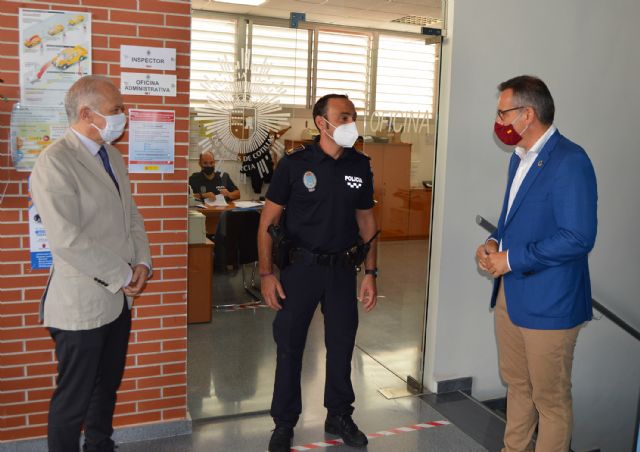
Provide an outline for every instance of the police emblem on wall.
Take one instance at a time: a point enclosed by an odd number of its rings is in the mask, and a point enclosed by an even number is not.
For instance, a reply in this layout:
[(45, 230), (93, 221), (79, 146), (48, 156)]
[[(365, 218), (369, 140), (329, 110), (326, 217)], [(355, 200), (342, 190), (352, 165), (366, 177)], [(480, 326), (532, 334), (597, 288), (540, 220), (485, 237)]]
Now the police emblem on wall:
[(265, 178), (270, 178), (273, 168), (270, 150), (281, 153), (284, 147), (277, 139), (282, 134), (282, 130), (289, 125), (288, 119), (291, 114), (283, 112), (278, 99), (285, 91), (282, 85), (275, 84), (268, 76), (269, 66), (265, 63), (257, 68), (251, 68), (251, 52), (243, 49), (240, 61), (234, 64), (226, 61), (221, 62), (222, 74), (215, 80), (208, 80), (202, 84), (209, 92), (206, 106), (196, 109), (195, 119), (203, 124), (207, 137), (199, 142), (201, 149), (212, 151), (219, 160), (240, 160), (242, 164), (242, 173), (250, 176), (255, 190), (254, 179), (258, 178), (264, 182)]
[(269, 134), (263, 143), (256, 149), (245, 155), (241, 167), (241, 173), (246, 175), (250, 178), (252, 187), (255, 193), (260, 193), (262, 188), (263, 183), (270, 183), (274, 165), (270, 150), (276, 139), (276, 135)]

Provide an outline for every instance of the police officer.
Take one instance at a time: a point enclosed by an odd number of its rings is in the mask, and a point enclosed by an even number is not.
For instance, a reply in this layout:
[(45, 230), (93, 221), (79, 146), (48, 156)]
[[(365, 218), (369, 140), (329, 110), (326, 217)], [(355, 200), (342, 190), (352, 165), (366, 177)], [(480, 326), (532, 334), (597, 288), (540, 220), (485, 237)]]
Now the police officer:
[[(324, 404), (328, 411), (325, 426), (325, 432), (340, 436), (348, 446), (363, 447), (369, 442), (351, 418), (355, 397), (351, 381), (351, 361), (358, 323), (357, 299), (367, 312), (376, 305), (376, 249), (374, 240), (364, 262), (365, 274), (358, 295), (356, 284), (356, 267), (348, 251), (357, 243), (367, 242), (376, 237), (376, 226), (373, 211), (373, 187), (369, 159), (352, 147), (358, 137), (354, 104), (344, 95), (329, 94), (319, 99), (313, 109), (313, 119), (321, 135), (313, 144), (293, 149), (279, 162), (267, 193), (258, 235), (261, 290), (266, 303), (277, 312), (273, 325), (274, 338), (277, 345), (277, 364), (271, 412), (276, 426), (269, 444), (269, 452), (290, 451), (294, 428), (302, 409), (300, 380), (303, 354), (308, 328), (319, 302), (325, 319), (325, 342), (327, 350)], [(291, 263), (280, 271), (280, 281), (273, 272), (272, 251), (273, 242), (268, 232), (269, 226), (278, 224), (284, 214), (283, 227), (294, 248), (290, 251)]]
[(232, 201), (240, 198), (240, 191), (233, 182), (229, 175), (215, 170), (215, 159), (211, 151), (203, 151), (199, 157), (199, 164), (201, 168), (201, 172), (193, 173), (189, 179), (189, 184), (195, 196), (203, 201), (206, 199), (215, 199), (216, 195), (222, 194), (227, 201)]

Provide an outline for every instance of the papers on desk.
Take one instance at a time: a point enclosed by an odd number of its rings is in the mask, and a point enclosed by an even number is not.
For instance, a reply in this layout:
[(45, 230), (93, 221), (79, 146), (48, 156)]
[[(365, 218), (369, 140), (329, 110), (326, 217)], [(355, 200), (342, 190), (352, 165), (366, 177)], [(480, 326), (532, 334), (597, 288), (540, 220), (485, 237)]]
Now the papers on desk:
[(223, 207), (227, 206), (227, 203), (223, 195), (219, 194), (217, 194), (214, 200), (208, 199), (204, 200), (207, 206), (218, 207)]
[(234, 203), (237, 208), (252, 208), (259, 207), (264, 205), (265, 204), (261, 202), (249, 201), (235, 201)]

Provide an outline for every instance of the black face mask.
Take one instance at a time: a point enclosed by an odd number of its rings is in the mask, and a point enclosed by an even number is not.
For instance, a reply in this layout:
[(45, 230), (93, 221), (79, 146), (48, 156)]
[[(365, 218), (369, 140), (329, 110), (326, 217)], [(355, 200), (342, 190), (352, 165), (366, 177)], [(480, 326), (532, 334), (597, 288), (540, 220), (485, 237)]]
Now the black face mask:
[(203, 166), (202, 171), (205, 175), (211, 175), (214, 173), (215, 169), (214, 167), (204, 167)]

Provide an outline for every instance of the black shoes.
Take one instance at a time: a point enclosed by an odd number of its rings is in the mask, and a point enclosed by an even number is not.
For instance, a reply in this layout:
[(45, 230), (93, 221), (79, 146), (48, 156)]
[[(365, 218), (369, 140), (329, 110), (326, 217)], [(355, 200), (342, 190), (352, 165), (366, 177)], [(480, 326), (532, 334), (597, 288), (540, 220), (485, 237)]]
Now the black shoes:
[(268, 449), (269, 452), (290, 452), (292, 444), (293, 433), (293, 429), (288, 427), (276, 427), (273, 431), (269, 444)]
[[(327, 416), (325, 423), (325, 432), (334, 435), (340, 436), (346, 445), (353, 447), (364, 447), (368, 444), (368, 440), (363, 432), (360, 431), (349, 414), (335, 416)], [(273, 431), (268, 448), (268, 452), (290, 452), (292, 446), (293, 428), (287, 427), (276, 427)]]
[(365, 434), (359, 430), (357, 426), (352, 419), (350, 415), (342, 415), (334, 416), (328, 415), (325, 422), (325, 432), (331, 434), (340, 436), (346, 445), (353, 447), (363, 447), (368, 444), (368, 440)]

